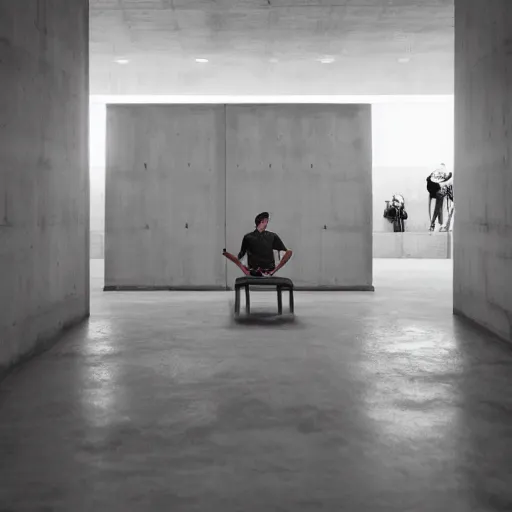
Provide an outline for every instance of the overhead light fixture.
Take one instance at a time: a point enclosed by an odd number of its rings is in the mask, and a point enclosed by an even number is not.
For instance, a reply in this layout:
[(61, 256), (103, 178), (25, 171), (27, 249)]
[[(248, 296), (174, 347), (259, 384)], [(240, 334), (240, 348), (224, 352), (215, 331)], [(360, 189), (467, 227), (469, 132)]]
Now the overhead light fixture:
[(209, 62), (208, 59), (202, 58), (197, 58), (194, 60), (198, 63), (207, 63)]
[(335, 62), (335, 61), (334, 57), (330, 56), (326, 56), (321, 58), (317, 60), (323, 64), (329, 64)]
[(125, 58), (118, 58), (120, 59), (116, 59), (115, 62), (119, 64), (124, 65), (129, 63), (129, 60)]
[(402, 57), (398, 59), (398, 62), (401, 64), (405, 64), (409, 63), (411, 59), (408, 57)]

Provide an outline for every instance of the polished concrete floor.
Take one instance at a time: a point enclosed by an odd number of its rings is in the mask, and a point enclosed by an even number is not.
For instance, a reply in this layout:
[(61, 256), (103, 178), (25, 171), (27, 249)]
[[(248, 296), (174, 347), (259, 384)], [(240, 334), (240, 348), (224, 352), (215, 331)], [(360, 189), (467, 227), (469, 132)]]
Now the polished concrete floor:
[[(233, 323), (229, 317), (231, 293), (101, 293), (99, 280), (94, 280), (91, 318), (88, 324), (67, 334), (53, 349), (21, 367), (0, 384), (0, 511), (102, 511), (251, 512), (512, 511), (512, 349), (451, 316), (450, 261), (375, 261), (375, 293), (296, 293), (296, 323), (276, 323), (269, 317), (253, 323)], [(255, 293), (256, 309), (275, 308), (274, 295)]]

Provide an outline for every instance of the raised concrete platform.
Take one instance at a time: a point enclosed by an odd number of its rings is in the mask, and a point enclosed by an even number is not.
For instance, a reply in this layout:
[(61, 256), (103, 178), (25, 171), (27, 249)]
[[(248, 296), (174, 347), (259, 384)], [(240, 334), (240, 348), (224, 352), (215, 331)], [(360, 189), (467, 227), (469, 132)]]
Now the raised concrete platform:
[(452, 233), (440, 232), (416, 232), (394, 233), (381, 233), (375, 232), (373, 235), (373, 254), (374, 258), (399, 258), (438, 259), (450, 259), (452, 250)]

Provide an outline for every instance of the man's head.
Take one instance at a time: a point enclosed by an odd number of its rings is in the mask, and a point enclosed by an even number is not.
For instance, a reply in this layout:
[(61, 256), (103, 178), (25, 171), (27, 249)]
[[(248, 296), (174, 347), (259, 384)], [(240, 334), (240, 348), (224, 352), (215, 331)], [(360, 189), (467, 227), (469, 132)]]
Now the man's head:
[(256, 228), (261, 231), (265, 230), (268, 224), (269, 217), (269, 213), (267, 212), (263, 212), (256, 216), (255, 221)]

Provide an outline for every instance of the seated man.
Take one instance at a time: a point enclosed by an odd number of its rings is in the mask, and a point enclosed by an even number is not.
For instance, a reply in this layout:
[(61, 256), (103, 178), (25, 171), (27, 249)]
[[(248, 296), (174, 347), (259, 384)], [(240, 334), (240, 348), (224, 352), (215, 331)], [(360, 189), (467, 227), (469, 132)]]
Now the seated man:
[[(269, 218), (268, 212), (263, 212), (255, 218), (256, 229), (244, 236), (238, 258), (240, 261), (247, 253), (249, 271), (251, 276), (262, 277), (271, 276), (277, 272), (292, 257), (292, 251), (288, 250), (278, 235), (267, 230)], [(286, 252), (285, 254), (276, 268), (273, 250)]]

